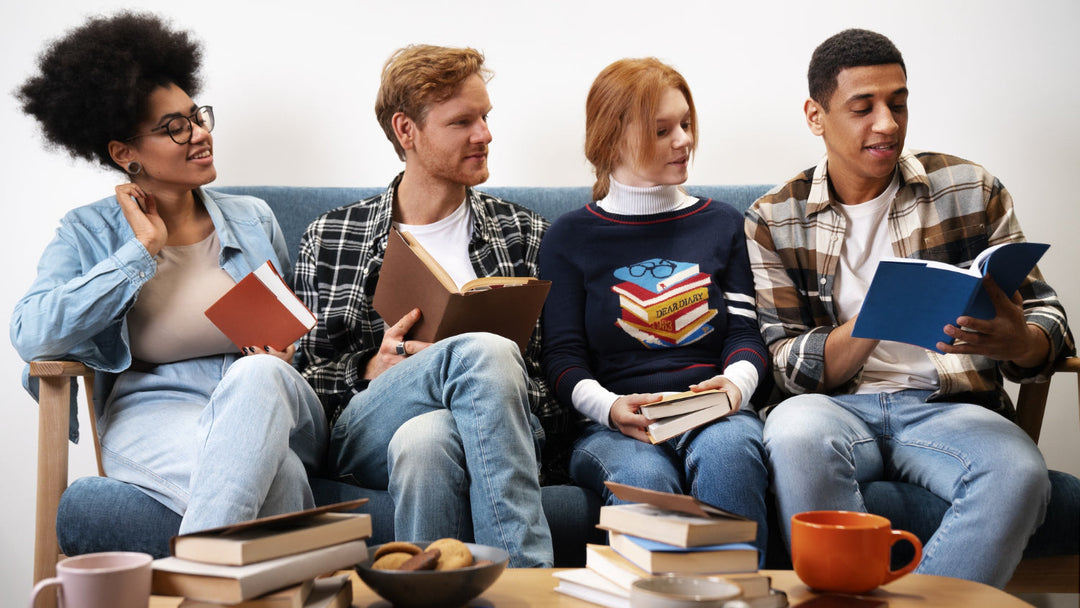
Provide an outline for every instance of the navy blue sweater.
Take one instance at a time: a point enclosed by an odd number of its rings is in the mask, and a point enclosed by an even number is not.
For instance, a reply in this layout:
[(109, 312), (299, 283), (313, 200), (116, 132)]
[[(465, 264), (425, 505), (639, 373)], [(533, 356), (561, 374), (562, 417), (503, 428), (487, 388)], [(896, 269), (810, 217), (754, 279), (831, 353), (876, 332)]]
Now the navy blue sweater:
[(560, 216), (545, 235), (540, 252), (540, 277), (553, 281), (543, 312), (543, 367), (549, 382), (562, 402), (569, 405), (575, 384), (590, 377), (617, 394), (688, 390), (689, 385), (711, 378), (735, 361), (744, 360), (756, 365), (761, 384), (767, 383), (767, 356), (754, 313), (754, 290), (744, 236), (742, 215), (728, 204), (712, 200), (700, 200), (689, 207), (672, 212), (642, 216), (612, 215), (592, 204)]

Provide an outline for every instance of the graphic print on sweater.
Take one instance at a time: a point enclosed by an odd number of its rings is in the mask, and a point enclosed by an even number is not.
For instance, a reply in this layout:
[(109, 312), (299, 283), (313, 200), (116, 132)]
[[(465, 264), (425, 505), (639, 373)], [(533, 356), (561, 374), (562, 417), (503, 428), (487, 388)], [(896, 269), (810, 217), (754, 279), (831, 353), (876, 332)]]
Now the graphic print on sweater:
[(710, 275), (700, 271), (698, 264), (653, 258), (616, 269), (613, 276), (620, 281), (610, 289), (619, 297), (621, 316), (616, 322), (624, 331), (650, 349), (668, 348), (693, 343), (708, 335), (713, 329), (708, 323), (718, 312), (710, 307), (708, 290), (711, 280)]

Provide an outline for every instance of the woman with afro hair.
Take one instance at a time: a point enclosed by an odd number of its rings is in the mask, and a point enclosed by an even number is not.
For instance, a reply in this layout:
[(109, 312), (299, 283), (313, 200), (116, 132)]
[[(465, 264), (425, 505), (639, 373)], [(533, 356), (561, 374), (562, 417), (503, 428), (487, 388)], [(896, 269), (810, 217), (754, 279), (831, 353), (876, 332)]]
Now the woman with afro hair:
[(316, 394), (290, 364), (295, 348), (281, 352), (258, 343), (239, 350), (204, 316), (204, 310), (244, 276), (268, 260), (288, 277), (289, 259), (283, 235), (266, 202), (252, 197), (227, 195), (203, 188), (215, 179), (212, 108), (192, 101), (199, 89), (200, 47), (185, 32), (173, 31), (154, 15), (127, 13), (94, 18), (49, 45), (38, 60), (38, 72), (16, 92), (24, 111), (38, 120), (49, 143), (79, 157), (124, 173), (127, 179), (111, 196), (68, 212), (40, 260), (36, 280), (13, 310), (11, 340), (24, 360), (74, 359), (97, 371), (95, 405), (105, 475), (133, 484), (182, 516), (181, 534), (314, 506), (307, 475), (322, 467), (327, 439), (326, 421)]

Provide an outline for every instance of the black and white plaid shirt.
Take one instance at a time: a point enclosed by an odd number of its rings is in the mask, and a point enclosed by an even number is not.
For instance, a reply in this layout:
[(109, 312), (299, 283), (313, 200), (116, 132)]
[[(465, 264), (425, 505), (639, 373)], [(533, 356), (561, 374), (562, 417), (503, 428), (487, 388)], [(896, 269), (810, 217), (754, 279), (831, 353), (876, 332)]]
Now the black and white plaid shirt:
[[(306, 230), (302, 238), (295, 271), (295, 292), (318, 318), (317, 326), (302, 339), (297, 355), (297, 364), (322, 401), (331, 426), (353, 396), (366, 388), (368, 381), (362, 377), (366, 363), (377, 351), (383, 338), (384, 322), (371, 306), (392, 222), (392, 205), (400, 173), (383, 194), (330, 211), (316, 219)], [(542, 237), (549, 224), (542, 216), (523, 207), (468, 188), (466, 198), (473, 216), (474, 226), (469, 246), (470, 259), (477, 276), (538, 276), (538, 254)], [(529, 394), (532, 410), (548, 429), (550, 421), (565, 417), (564, 410), (549, 392), (540, 367), (540, 332), (537, 326), (524, 356), (531, 380)]]

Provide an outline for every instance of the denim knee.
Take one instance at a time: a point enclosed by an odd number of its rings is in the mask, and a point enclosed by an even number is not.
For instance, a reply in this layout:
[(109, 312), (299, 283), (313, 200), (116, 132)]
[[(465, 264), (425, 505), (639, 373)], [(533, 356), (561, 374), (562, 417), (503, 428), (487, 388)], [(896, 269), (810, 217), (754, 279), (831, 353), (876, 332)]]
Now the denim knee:
[(462, 467), (464, 463), (464, 451), (451, 414), (448, 410), (438, 410), (417, 416), (405, 422), (394, 433), (387, 447), (389, 471), (396, 471), (400, 474), (444, 469), (444, 464), (452, 464)]
[(796, 446), (820, 445), (822, 441), (835, 433), (836, 427), (832, 415), (838, 412), (838, 408), (828, 396), (817, 394), (805, 394), (791, 397), (783, 401), (770, 412), (764, 423), (763, 442), (767, 449), (773, 444), (780, 446)]
[(252, 355), (240, 357), (230, 365), (228, 372), (239, 374), (246, 378), (258, 378), (271, 377), (285, 373), (292, 368), (289, 364), (275, 356), (267, 355)]
[[(277, 357), (268, 355), (253, 355), (240, 358), (230, 365), (217, 388), (217, 392), (233, 387), (243, 387), (250, 386), (265, 390), (269, 386), (284, 386), (293, 380), (290, 376), (298, 374), (292, 366)], [(258, 403), (253, 405), (262, 407), (268, 404)], [(255, 392), (250, 394), (260, 394)]]
[[(524, 372), (524, 361), (515, 342), (495, 334), (484, 332), (471, 332), (447, 338), (442, 342), (446, 349), (455, 355), (460, 355), (471, 361), (488, 359), (503, 362), (518, 362)], [(484, 366), (474, 371), (481, 373), (491, 371)]]

